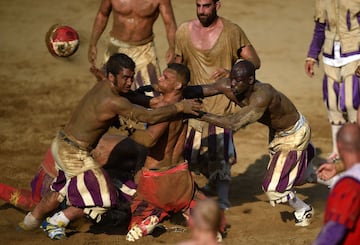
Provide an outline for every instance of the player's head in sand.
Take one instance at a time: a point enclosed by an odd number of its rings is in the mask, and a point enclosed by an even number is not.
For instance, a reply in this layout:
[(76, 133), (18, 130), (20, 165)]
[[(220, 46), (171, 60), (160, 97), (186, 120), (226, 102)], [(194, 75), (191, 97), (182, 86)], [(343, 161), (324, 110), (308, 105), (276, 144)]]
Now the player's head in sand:
[(200, 22), (203, 27), (208, 27), (216, 21), (218, 17), (217, 12), (220, 8), (221, 4), (219, 0), (196, 0), (196, 6), (197, 16)]

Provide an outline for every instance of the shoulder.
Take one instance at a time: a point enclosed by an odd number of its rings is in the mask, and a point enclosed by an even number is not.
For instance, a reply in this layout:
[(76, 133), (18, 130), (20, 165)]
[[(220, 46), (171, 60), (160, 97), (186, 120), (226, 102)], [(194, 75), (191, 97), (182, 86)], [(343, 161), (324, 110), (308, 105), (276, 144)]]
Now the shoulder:
[(270, 100), (273, 97), (275, 90), (270, 84), (258, 82), (255, 84), (254, 91), (251, 98), (255, 98), (258, 103), (263, 103)]
[(231, 31), (239, 32), (243, 33), (243, 30), (242, 29), (238, 24), (234, 23), (231, 21), (225, 18), (221, 17), (220, 17), (222, 22), (224, 26), (224, 28), (226, 28), (230, 30)]
[(122, 96), (118, 95), (114, 95), (114, 96), (109, 97), (107, 101), (110, 107), (111, 105), (114, 108), (120, 108), (127, 107), (131, 105), (131, 102), (126, 98)]
[(185, 22), (181, 24), (180, 25), (177, 29), (176, 34), (176, 38), (179, 39), (184, 39), (188, 38), (189, 33), (190, 29), (190, 25), (192, 25), (192, 21), (188, 21), (186, 22)]
[(177, 30), (179, 32), (183, 31), (188, 29), (190, 24), (192, 21), (185, 21), (187, 22), (182, 22), (184, 23), (180, 24)]

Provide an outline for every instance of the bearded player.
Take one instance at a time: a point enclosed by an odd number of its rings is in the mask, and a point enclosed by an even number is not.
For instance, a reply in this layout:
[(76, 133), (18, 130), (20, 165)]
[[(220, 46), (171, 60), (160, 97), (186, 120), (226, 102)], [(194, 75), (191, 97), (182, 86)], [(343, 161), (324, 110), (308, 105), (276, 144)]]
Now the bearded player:
[[(218, 15), (217, 13), (221, 6), (221, 1), (217, 0), (195, 0), (196, 6), (197, 19), (192, 20), (184, 23), (179, 27), (176, 33), (176, 61), (183, 63), (189, 67), (191, 74), (191, 80), (190, 85), (203, 85), (211, 83), (216, 79), (225, 76), (237, 59), (241, 57), (252, 62), (258, 69), (260, 66), (260, 60), (254, 48), (244, 32), (238, 25)], [(231, 205), (229, 199), (229, 189), (231, 177), (231, 165), (236, 162), (236, 153), (233, 138), (233, 134), (231, 130), (221, 128), (211, 124), (190, 119), (185, 146), (185, 157), (192, 169), (204, 174), (208, 179), (208, 183), (204, 189), (209, 194), (214, 194), (218, 196), (219, 206), (226, 211)], [(204, 99), (204, 107), (205, 111), (219, 115), (231, 112), (235, 107), (233, 103), (223, 95), (219, 95)]]

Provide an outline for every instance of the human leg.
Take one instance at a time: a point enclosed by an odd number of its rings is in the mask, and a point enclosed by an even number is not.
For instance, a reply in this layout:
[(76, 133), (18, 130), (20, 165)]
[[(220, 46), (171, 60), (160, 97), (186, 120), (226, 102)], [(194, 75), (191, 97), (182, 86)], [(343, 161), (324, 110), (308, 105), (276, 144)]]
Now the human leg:
[(331, 160), (338, 158), (338, 153), (336, 141), (336, 135), (338, 131), (341, 127), (346, 121), (345, 115), (344, 113), (346, 109), (345, 104), (345, 87), (342, 81), (341, 72), (341, 68), (334, 67), (324, 64), (324, 69), (325, 73), (323, 79), (323, 99), (328, 111), (328, 118), (331, 125), (332, 147), (332, 153), (327, 157)]
[(263, 180), (262, 187), (269, 199), (272, 206), (281, 203), (287, 203), (295, 209), (294, 215), (296, 219), (296, 225), (301, 226), (309, 225), (313, 214), (313, 210), (310, 205), (307, 204), (298, 198), (293, 190), (294, 186), (304, 184), (307, 177), (308, 168), (311, 168), (311, 164), (309, 164), (314, 156), (314, 147), (309, 143), (310, 139), (310, 127), (305, 123), (301, 128), (292, 134), (282, 137), (278, 135), (272, 141), (269, 146), (270, 156), (270, 160)]
[(231, 205), (229, 199), (229, 191), (231, 176), (231, 166), (235, 161), (236, 155), (232, 136), (232, 132), (229, 130), (214, 126), (209, 124), (207, 137), (205, 140), (207, 144), (208, 152), (207, 151), (209, 181), (208, 186), (213, 186), (216, 188), (216, 192), (218, 199), (219, 207), (224, 210), (228, 209)]
[(58, 240), (66, 238), (66, 235), (65, 230), (70, 221), (73, 221), (77, 219), (82, 217), (84, 214), (83, 209), (78, 208), (71, 206), (64, 210), (57, 213), (43, 221), (41, 226), (43, 230), (47, 233), (48, 237), (52, 239)]
[(52, 191), (51, 191), (44, 195), (44, 196), (38, 204), (37, 204), (32, 212), (30, 212), (25, 216), (23, 221), (19, 223), (19, 227), (24, 230), (32, 230), (39, 227), (42, 220), (45, 216), (48, 213), (56, 209), (59, 205), (60, 204), (58, 200), (59, 194), (59, 193)]

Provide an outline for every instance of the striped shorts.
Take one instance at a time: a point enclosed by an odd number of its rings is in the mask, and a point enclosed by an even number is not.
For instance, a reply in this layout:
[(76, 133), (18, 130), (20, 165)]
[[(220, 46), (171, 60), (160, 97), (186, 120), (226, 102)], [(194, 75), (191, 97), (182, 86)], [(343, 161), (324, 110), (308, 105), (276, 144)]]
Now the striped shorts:
[(117, 199), (117, 192), (108, 175), (95, 160), (91, 157), (89, 152), (79, 149), (56, 137), (52, 144), (52, 151), (58, 171), (58, 175), (54, 180), (51, 186), (52, 190), (60, 193), (59, 202), (62, 202), (66, 198), (68, 205), (84, 209), (84, 213), (97, 221), (101, 220), (101, 214), (105, 212), (107, 207), (108, 208), (115, 206)]
[(302, 115), (296, 125), (286, 133), (276, 133), (269, 145), (270, 158), (265, 175), (263, 180), (262, 187), (266, 193), (272, 205), (276, 203), (284, 203), (293, 198), (294, 194), (293, 187), (304, 183), (304, 179), (306, 176), (308, 167), (315, 154), (315, 147), (310, 143), (311, 133), (310, 127)]
[(324, 64), (324, 68), (325, 74), (323, 80), (323, 99), (326, 106), (328, 110), (328, 116), (330, 123), (335, 125), (339, 125), (343, 124), (347, 122), (355, 123), (357, 120), (357, 110), (360, 104), (360, 82), (358, 77), (354, 74), (356, 69), (359, 64), (360, 66), (360, 60), (354, 61), (341, 67), (335, 67)]
[(187, 160), (192, 171), (199, 171), (207, 177), (211, 181), (216, 179), (223, 180), (231, 180), (231, 174), (230, 170), (232, 164), (236, 163), (236, 153), (233, 138), (233, 134), (231, 130), (222, 128), (205, 122), (200, 122), (201, 127), (197, 128), (193, 127), (189, 124), (186, 141), (185, 140), (184, 157)]

